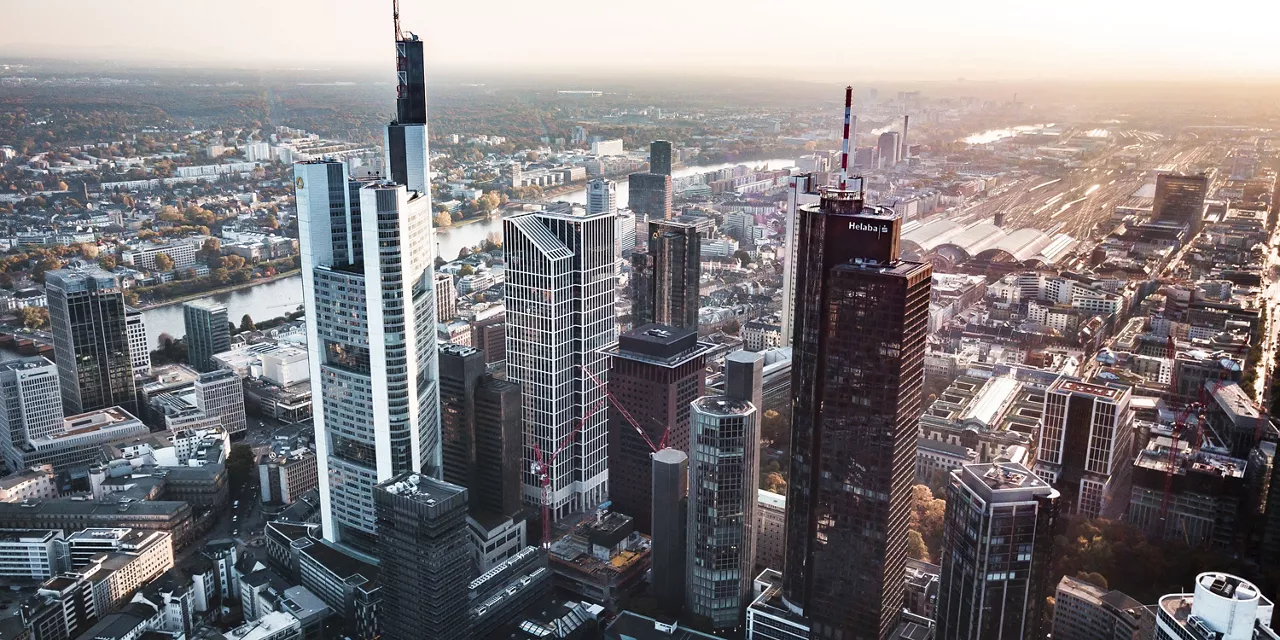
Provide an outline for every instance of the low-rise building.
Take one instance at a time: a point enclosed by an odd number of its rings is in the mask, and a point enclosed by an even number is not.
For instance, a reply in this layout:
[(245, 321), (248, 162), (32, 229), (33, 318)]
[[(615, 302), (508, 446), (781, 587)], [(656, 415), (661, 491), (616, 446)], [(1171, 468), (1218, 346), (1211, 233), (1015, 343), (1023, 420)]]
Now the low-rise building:
[(1068, 576), (1063, 576), (1056, 586), (1052, 631), (1052, 637), (1056, 640), (1145, 640), (1151, 638), (1154, 631), (1155, 618), (1152, 611), (1124, 593), (1099, 587), (1093, 584)]
[(0, 530), (0, 576), (8, 578), (35, 579), (46, 579), (69, 568), (65, 551), (62, 531), (54, 529), (31, 530), (13, 529)]
[(318, 467), (315, 455), (310, 449), (298, 449), (290, 452), (278, 454), (274, 452), (266, 453), (259, 457), (258, 468), (262, 503), (267, 504), (291, 504), (302, 494), (318, 486)]
[(756, 538), (756, 548), (755, 567), (781, 569), (785, 553), (786, 496), (759, 489), (756, 513), (757, 519), (755, 532)]

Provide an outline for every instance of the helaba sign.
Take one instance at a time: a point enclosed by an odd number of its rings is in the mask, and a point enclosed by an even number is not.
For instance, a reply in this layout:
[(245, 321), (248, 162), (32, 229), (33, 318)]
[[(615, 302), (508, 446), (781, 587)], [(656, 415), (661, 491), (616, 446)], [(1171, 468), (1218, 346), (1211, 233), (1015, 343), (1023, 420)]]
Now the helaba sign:
[(879, 225), (865, 222), (851, 221), (848, 227), (849, 230), (868, 232), (873, 232), (879, 234), (889, 233), (890, 229), (888, 225), (881, 224)]

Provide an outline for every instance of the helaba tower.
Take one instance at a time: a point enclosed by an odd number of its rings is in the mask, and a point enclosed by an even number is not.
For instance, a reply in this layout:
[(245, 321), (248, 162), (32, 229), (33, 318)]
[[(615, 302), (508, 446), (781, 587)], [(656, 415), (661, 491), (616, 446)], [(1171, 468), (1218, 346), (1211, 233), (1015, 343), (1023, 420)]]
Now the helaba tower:
[(423, 43), (417, 36), (400, 32), (398, 11), (394, 22), (397, 78), (396, 117), (385, 129), (385, 175), (376, 179), (351, 180), (344, 162), (328, 159), (300, 163), (294, 166), (311, 375), (315, 395), (313, 409), (324, 537), (349, 550), (370, 554), (376, 546), (374, 486), (407, 471), (439, 478), (441, 461), (431, 206), (429, 188)]

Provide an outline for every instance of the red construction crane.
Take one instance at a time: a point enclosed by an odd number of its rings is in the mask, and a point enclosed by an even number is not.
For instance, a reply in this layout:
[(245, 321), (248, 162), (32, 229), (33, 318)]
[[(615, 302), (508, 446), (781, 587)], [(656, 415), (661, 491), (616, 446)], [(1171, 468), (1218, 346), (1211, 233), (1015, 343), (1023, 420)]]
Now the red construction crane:
[(1178, 467), (1179, 455), (1179, 443), (1183, 440), (1188, 440), (1190, 444), (1189, 449), (1195, 451), (1200, 445), (1199, 422), (1204, 419), (1203, 415), (1197, 413), (1196, 433), (1185, 433), (1191, 427), (1188, 423), (1188, 417), (1202, 405), (1198, 403), (1192, 403), (1185, 406), (1176, 416), (1171, 432), (1171, 442), (1166, 460), (1165, 477), (1161, 504), (1157, 522), (1158, 527), (1157, 538), (1163, 539), (1166, 532), (1169, 506), (1171, 501), (1173, 480)]
[(650, 448), (655, 453), (665, 447), (669, 434), (669, 426), (665, 429), (662, 437), (656, 446), (652, 440), (630, 413), (592, 372), (584, 368), (584, 370), (594, 383), (600, 388), (604, 389), (606, 397), (611, 404), (616, 408), (623, 417), (636, 431)]
[(591, 406), (584, 416), (577, 419), (575, 427), (572, 432), (560, 442), (550, 456), (544, 457), (543, 453), (537, 443), (533, 443), (534, 462), (531, 471), (538, 477), (541, 488), (541, 497), (542, 543), (544, 547), (549, 546), (551, 540), (550, 531), (551, 482), (550, 477), (550, 469), (561, 452), (568, 448), (581, 430), (586, 420), (591, 418), (603, 408), (605, 402), (603, 398)]

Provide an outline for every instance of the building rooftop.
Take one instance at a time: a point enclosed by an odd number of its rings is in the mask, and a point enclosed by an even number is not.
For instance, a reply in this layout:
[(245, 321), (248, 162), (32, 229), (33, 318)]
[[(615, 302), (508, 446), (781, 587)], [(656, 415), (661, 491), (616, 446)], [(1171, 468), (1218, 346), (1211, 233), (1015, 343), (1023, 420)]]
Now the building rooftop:
[(705, 414), (721, 417), (748, 415), (756, 410), (749, 401), (731, 399), (725, 396), (703, 396), (693, 402), (694, 408)]
[(609, 640), (690, 640), (713, 639), (718, 637), (681, 626), (678, 622), (663, 622), (625, 609), (610, 623), (605, 632), (605, 638)]
[(435, 505), (461, 496), (465, 499), (466, 489), (460, 486), (417, 473), (408, 473), (381, 483), (378, 487), (390, 494), (413, 499), (429, 506)]
[(1114, 400), (1123, 395), (1122, 390), (1112, 387), (1093, 384), (1080, 381), (1063, 378), (1053, 385), (1052, 390), (1061, 390), (1075, 394), (1091, 396), (1110, 400)]

